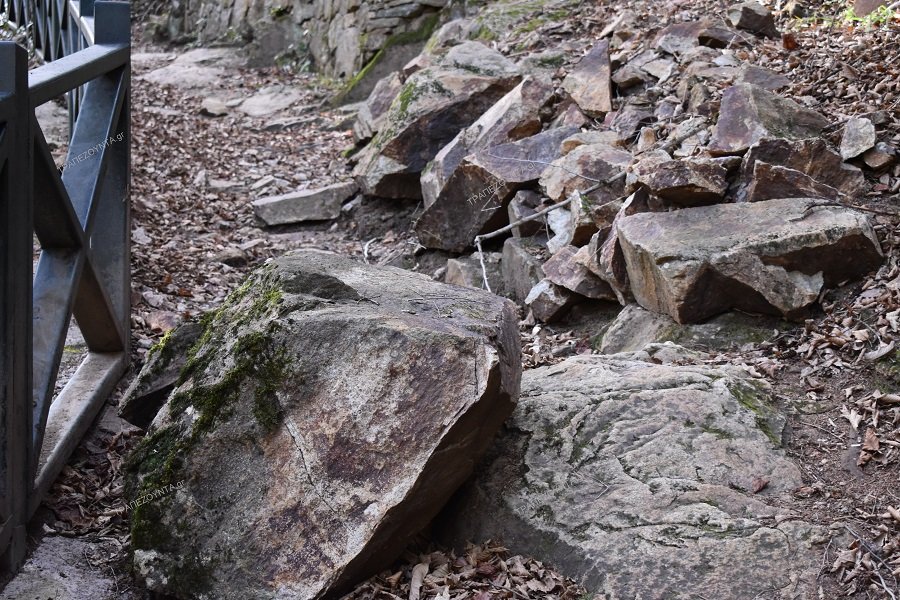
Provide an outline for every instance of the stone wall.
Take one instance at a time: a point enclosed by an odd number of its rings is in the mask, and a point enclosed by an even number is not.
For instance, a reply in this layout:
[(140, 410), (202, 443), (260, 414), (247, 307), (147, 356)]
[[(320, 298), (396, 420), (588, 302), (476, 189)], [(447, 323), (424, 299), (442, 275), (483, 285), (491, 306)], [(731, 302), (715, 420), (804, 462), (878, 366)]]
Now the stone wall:
[(382, 48), (424, 42), (437, 24), (437, 12), (447, 4), (447, 0), (390, 0), (369, 2), (358, 0), (173, 0), (166, 24), (167, 36), (176, 41), (197, 41), (203, 44), (220, 43), (242, 43), (247, 45), (252, 66), (262, 66), (283, 59), (309, 59), (311, 68), (327, 76), (348, 79), (361, 71)]

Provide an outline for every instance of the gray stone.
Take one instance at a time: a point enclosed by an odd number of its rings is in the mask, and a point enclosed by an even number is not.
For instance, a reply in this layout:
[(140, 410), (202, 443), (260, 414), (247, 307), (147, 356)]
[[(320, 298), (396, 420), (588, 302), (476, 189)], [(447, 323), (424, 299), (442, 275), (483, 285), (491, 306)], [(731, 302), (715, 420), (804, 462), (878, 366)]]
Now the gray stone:
[(497, 52), (477, 43), (469, 42), (452, 47), (440, 64), (416, 72), (408, 79), (388, 110), (384, 127), (363, 152), (353, 173), (365, 194), (390, 198), (422, 198), (422, 192), (419, 177), (426, 164), (464, 128), (473, 123), (478, 117), (518, 84), (521, 78), (514, 64)]
[(604, 333), (600, 345), (600, 352), (607, 354), (637, 351), (652, 343), (673, 342), (689, 349), (703, 351), (735, 351), (747, 344), (757, 344), (774, 336), (778, 322), (770, 318), (759, 317), (733, 312), (725, 313), (701, 324), (680, 325), (667, 316), (646, 310), (636, 304), (628, 304), (616, 317)]
[(732, 308), (751, 312), (798, 317), (816, 300), (824, 287), (855, 279), (876, 268), (883, 260), (878, 240), (867, 218), (860, 213), (827, 204), (818, 206), (814, 199), (779, 199), (752, 203), (728, 204), (684, 209), (667, 213), (642, 213), (623, 218), (618, 225), (618, 237), (626, 263), (632, 292), (639, 304), (651, 311), (667, 314), (680, 323), (698, 322)]
[[(631, 154), (621, 149), (604, 144), (584, 144), (576, 147), (567, 154), (555, 160), (542, 171), (540, 178), (540, 185), (548, 197), (557, 202), (567, 199), (575, 192), (591, 187), (596, 180), (605, 180), (628, 168), (633, 160)], [(600, 204), (615, 199), (622, 193), (625, 185), (620, 180), (604, 186), (588, 195)], [(592, 178), (588, 181), (585, 177)]]
[(877, 138), (875, 126), (869, 119), (857, 117), (852, 117), (846, 122), (841, 142), (840, 151), (841, 157), (846, 160), (858, 157), (875, 146)]
[(607, 40), (601, 40), (586, 54), (566, 77), (562, 85), (582, 111), (591, 116), (601, 116), (613, 110), (610, 74), (609, 44)]
[(780, 138), (792, 140), (816, 137), (830, 122), (817, 112), (802, 107), (793, 101), (776, 95), (761, 87), (745, 83), (741, 83), (728, 88), (724, 91), (719, 115), (708, 150), (713, 155), (743, 154), (749, 147), (765, 138)]
[(271, 226), (318, 220), (325, 220), (337, 218), (340, 214), (342, 204), (356, 193), (358, 189), (354, 182), (344, 182), (316, 189), (309, 189), (256, 200), (252, 204), (256, 216), (267, 225)]
[(580, 250), (573, 246), (565, 246), (542, 265), (546, 279), (557, 285), (586, 298), (612, 300), (616, 299), (609, 285), (598, 277), (577, 261), (576, 255)]
[[(484, 280), (484, 274), (481, 267), (481, 261), (477, 253), (472, 255), (447, 260), (446, 274), (444, 279), (445, 283), (478, 289), (485, 289)], [(483, 260), (488, 282), (491, 292), (498, 295), (505, 295), (504, 283), (501, 268), (501, 262), (502, 254), (498, 252), (483, 252)]]
[(280, 257), (254, 273), (209, 322), (172, 397), (133, 456), (127, 483), (130, 500), (137, 500), (132, 515), (133, 568), (138, 580), (152, 592), (183, 598), (293, 598), (309, 600), (339, 596), (355, 583), (390, 565), (471, 473), (474, 464), (514, 406), (518, 395), (521, 360), (516, 311), (511, 302), (482, 291), (446, 285), (406, 270), (372, 266), (324, 252), (306, 251)]
[(540, 133), (542, 126), (539, 114), (553, 97), (553, 88), (530, 77), (526, 78), (483, 114), (471, 125), (460, 132), (452, 141), (439, 151), (434, 159), (426, 167), (421, 176), (422, 195), (426, 207), (442, 200), (442, 193), (465, 157), (472, 153), (515, 141)]
[(508, 238), (504, 243), (501, 263), (501, 267), (505, 289), (508, 296), (520, 304), (524, 302), (530, 291), (544, 276), (542, 265), (546, 256), (546, 247), (535, 238)]
[(775, 24), (773, 15), (766, 7), (755, 1), (751, 1), (738, 4), (728, 9), (728, 17), (732, 24), (736, 27), (773, 38), (777, 38), (779, 33)]
[(204, 328), (199, 322), (189, 322), (171, 330), (158, 345), (151, 347), (143, 366), (137, 377), (132, 381), (119, 404), (119, 416), (142, 429), (146, 429), (164, 404), (177, 382), (181, 371), (186, 363), (188, 350), (201, 336)]
[(367, 99), (361, 106), (353, 128), (354, 136), (357, 142), (371, 139), (382, 128), (387, 111), (394, 99), (402, 88), (403, 84), (399, 74), (395, 72), (382, 79), (377, 83)]
[(300, 90), (284, 86), (272, 86), (261, 89), (253, 95), (247, 98), (238, 106), (238, 110), (252, 117), (264, 117), (283, 111), (300, 100), (304, 96)]
[(545, 323), (550, 323), (563, 317), (577, 301), (576, 295), (561, 286), (556, 285), (548, 279), (543, 279), (532, 288), (525, 299), (525, 305), (529, 307), (535, 320)]
[(538, 556), (583, 583), (596, 598), (689, 598), (814, 597), (827, 530), (809, 524), (791, 510), (791, 491), (804, 484), (801, 472), (780, 446), (785, 417), (776, 411), (763, 383), (753, 380), (738, 368), (708, 366), (678, 346), (651, 346), (642, 352), (609, 356), (576, 356), (556, 365), (525, 371), (518, 407), (478, 473), (439, 520), (439, 537), (460, 548), (469, 539), (501, 539), (512, 552)]
[[(510, 223), (513, 224), (536, 213), (538, 207), (541, 203), (541, 196), (535, 192), (527, 190), (523, 190), (516, 193), (510, 201), (507, 207), (507, 210)], [(519, 225), (514, 225), (511, 232), (514, 237), (529, 237), (539, 232), (544, 227), (540, 219), (535, 220), (523, 223)]]

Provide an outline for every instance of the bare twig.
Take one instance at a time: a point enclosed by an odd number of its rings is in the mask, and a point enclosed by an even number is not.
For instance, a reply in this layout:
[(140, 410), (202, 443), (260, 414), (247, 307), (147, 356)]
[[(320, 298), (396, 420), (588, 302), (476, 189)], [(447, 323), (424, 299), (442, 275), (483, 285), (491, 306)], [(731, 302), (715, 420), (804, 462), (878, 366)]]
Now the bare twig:
[(486, 268), (484, 260), (482, 247), (480, 238), (476, 236), (476, 245), (481, 268), (483, 277), (484, 286), (487, 291), (492, 293), (492, 292), (487, 276)]

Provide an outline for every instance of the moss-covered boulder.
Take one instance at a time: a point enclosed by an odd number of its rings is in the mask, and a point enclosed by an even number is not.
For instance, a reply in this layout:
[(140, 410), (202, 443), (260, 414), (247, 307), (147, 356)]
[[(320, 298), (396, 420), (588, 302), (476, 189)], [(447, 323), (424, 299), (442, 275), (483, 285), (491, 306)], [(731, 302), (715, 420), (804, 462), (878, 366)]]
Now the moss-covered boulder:
[(802, 485), (801, 472), (780, 447), (785, 420), (772, 403), (766, 388), (738, 368), (708, 366), (700, 357), (674, 345), (655, 345), (631, 354), (572, 357), (559, 364), (524, 372), (519, 405), (476, 475), (438, 521), (445, 540), (458, 545), (469, 539), (499, 539), (514, 552), (540, 556), (569, 576), (580, 579), (597, 598), (689, 598), (814, 597), (826, 531), (804, 521), (790, 509), (791, 491)]
[(472, 467), (512, 409), (517, 398), (521, 365), (516, 316), (512, 303), (482, 291), (446, 285), (399, 269), (369, 266), (327, 253), (308, 251), (276, 259), (257, 272), (204, 322), (205, 331), (189, 352), (179, 383), (128, 464), (127, 490), (131, 503), (133, 562), (137, 577), (152, 591), (182, 599), (277, 598), (313, 599), (338, 592), (391, 563), (472, 472)]

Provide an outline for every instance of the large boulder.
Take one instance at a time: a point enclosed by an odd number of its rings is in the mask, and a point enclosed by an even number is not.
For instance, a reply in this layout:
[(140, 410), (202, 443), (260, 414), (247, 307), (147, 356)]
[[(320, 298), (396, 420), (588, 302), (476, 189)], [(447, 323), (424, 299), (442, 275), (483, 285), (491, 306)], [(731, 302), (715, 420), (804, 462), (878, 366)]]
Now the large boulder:
[(785, 418), (775, 410), (767, 391), (738, 368), (706, 366), (682, 348), (663, 345), (630, 354), (578, 356), (552, 366), (525, 371), (518, 407), (474, 477), (439, 520), (443, 539), (457, 545), (469, 539), (496, 539), (515, 552), (535, 554), (581, 582), (596, 596), (616, 600), (640, 598), (735, 598), (778, 597), (782, 589), (792, 598), (813, 597), (827, 530), (808, 524), (790, 510), (790, 492), (804, 484), (800, 471), (780, 447)]
[(392, 562), (470, 474), (475, 462), (516, 403), (521, 367), (516, 311), (512, 303), (486, 292), (442, 284), (400, 269), (368, 266), (333, 254), (307, 251), (278, 258), (253, 274), (206, 322), (206, 331), (191, 351), (179, 384), (129, 463), (128, 490), (134, 502), (131, 537), (137, 578), (151, 591), (179, 598), (320, 598), (335, 594)]
[(878, 240), (868, 219), (861, 213), (811, 199), (778, 199), (751, 203), (729, 204), (684, 209), (667, 213), (640, 213), (620, 219), (617, 229), (632, 291), (638, 303), (649, 310), (669, 315), (679, 323), (700, 321), (731, 308), (796, 318), (817, 299), (823, 288), (857, 278), (878, 266), (883, 259)]
[(802, 107), (792, 100), (778, 96), (762, 87), (741, 82), (728, 88), (723, 93), (719, 115), (708, 150), (713, 155), (743, 154), (750, 146), (765, 138), (804, 139), (818, 136), (829, 123), (827, 119), (815, 111)]
[(391, 104), (379, 131), (361, 154), (354, 174), (364, 194), (392, 198), (422, 198), (419, 175), (428, 162), (464, 128), (473, 123), (478, 117), (518, 84), (521, 79), (518, 68), (501, 54), (476, 42), (466, 42), (450, 49), (439, 63), (412, 74)]

